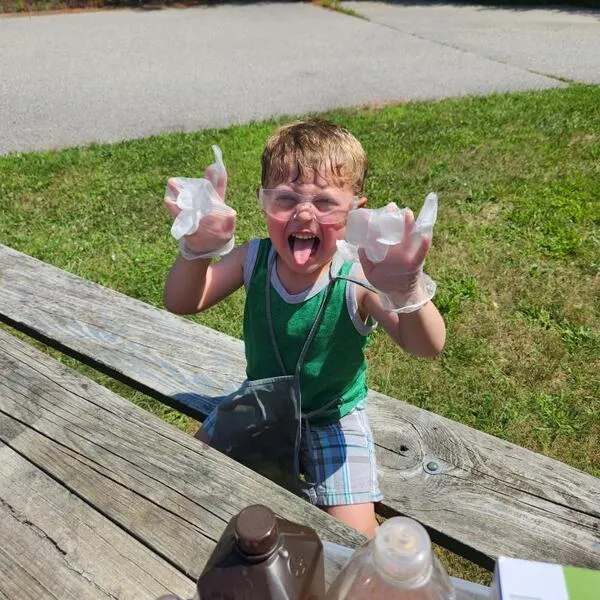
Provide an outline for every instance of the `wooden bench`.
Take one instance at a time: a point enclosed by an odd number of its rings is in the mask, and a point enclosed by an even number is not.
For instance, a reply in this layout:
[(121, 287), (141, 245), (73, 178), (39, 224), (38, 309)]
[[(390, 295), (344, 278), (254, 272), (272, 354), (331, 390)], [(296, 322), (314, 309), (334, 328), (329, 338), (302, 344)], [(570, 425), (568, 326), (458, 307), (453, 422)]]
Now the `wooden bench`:
[[(194, 584), (228, 521), (245, 506), (258, 502), (267, 503), (279, 516), (314, 527), (323, 541), (354, 548), (365, 540), (360, 534), (299, 498), (64, 365), (7, 332), (0, 329), (0, 598), (8, 600), (76, 598), (80, 600), (154, 599), (170, 590), (190, 599)], [(326, 556), (326, 579), (330, 584), (343, 563), (329, 552)]]
[[(257, 502), (267, 503), (278, 515), (313, 527), (323, 541), (326, 581), (330, 585), (356, 546), (364, 542), (362, 535), (292, 494), (62, 364), (0, 328), (0, 598), (10, 600), (73, 598), (80, 600), (154, 600), (168, 590), (190, 599), (196, 580), (229, 520), (244, 507)], [(465, 600), (488, 600), (490, 589), (453, 577), (454, 584)]]
[[(383, 517), (404, 514), (421, 521), (437, 543), (491, 570), (496, 556), (503, 555), (600, 568), (600, 480), (559, 462), (371, 390), (368, 401), (368, 410), (376, 441), (381, 485), (385, 498), (376, 508)], [(0, 245), (0, 319), (11, 326), (201, 421), (211, 406), (206, 398), (230, 391), (244, 379), (245, 365), (243, 342), (75, 276), (6, 247)]]

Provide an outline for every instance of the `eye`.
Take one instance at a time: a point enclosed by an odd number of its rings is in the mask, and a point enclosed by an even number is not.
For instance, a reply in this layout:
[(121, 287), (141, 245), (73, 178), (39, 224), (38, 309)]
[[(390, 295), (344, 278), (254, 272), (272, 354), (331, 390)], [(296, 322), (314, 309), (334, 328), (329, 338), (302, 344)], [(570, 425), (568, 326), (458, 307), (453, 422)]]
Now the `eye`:
[(291, 193), (287, 192), (281, 192), (276, 199), (279, 204), (288, 206), (293, 205), (297, 203), (297, 199), (295, 195)]
[(335, 210), (339, 208), (339, 204), (333, 199), (325, 197), (317, 198), (314, 201), (316, 208), (322, 211), (328, 211)]

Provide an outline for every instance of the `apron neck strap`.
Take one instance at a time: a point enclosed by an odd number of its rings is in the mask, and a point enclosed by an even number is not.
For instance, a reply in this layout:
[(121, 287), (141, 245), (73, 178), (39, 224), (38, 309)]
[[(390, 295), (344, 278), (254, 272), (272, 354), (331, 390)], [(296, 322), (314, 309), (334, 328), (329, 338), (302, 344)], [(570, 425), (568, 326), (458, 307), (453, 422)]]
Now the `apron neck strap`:
[[(266, 314), (270, 337), (274, 352), (280, 368), (284, 375), (288, 375), (279, 348), (273, 325), (271, 305), (271, 282), (273, 271), (275, 267), (277, 254), (275, 251), (271, 251), (268, 260), (268, 266), (265, 287)], [(295, 373), (297, 380), (309, 348), (316, 334), (322, 320), (326, 303), (330, 294), (335, 279), (331, 275), (331, 265), (330, 267), (327, 288), (323, 297), (313, 324), (302, 349), (295, 368)]]

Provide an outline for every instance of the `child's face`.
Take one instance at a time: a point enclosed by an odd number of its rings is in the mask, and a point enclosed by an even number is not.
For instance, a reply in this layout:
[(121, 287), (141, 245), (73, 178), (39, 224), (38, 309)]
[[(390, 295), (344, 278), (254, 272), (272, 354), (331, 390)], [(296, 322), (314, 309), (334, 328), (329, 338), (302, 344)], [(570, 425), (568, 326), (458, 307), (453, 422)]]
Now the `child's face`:
[[(332, 184), (314, 171), (311, 176), (300, 179), (292, 172), (288, 181), (270, 185), (271, 188), (283, 192), (290, 192), (309, 197), (314, 196), (313, 201), (299, 201), (289, 215), (283, 220), (265, 211), (269, 236), (279, 256), (293, 272), (305, 274), (319, 271), (330, 262), (336, 250), (336, 241), (345, 237), (347, 213), (354, 207), (364, 206), (367, 198), (360, 198), (357, 203), (351, 186), (340, 186)], [(336, 208), (336, 222), (321, 222), (331, 220), (322, 214), (322, 210), (328, 210), (332, 207)]]

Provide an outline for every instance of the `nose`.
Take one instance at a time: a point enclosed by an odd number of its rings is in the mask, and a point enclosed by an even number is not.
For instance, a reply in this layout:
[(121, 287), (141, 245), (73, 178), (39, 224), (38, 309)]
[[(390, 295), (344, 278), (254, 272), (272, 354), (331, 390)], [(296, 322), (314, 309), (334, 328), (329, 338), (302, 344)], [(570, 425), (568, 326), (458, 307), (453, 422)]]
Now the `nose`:
[(292, 218), (301, 221), (312, 221), (314, 218), (314, 208), (311, 202), (302, 202), (297, 205), (294, 214)]

